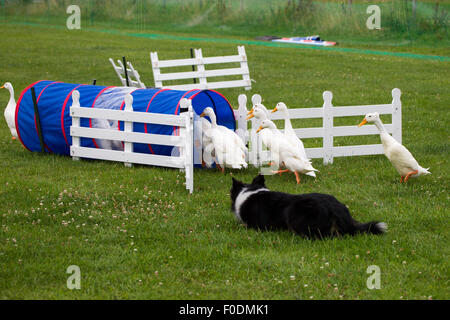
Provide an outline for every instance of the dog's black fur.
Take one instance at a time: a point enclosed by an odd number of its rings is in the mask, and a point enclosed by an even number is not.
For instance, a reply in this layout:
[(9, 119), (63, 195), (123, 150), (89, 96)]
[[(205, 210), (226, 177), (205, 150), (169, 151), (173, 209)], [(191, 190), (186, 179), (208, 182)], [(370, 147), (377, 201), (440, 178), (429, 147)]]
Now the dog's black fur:
[(331, 195), (317, 193), (293, 195), (285, 193), (266, 190), (262, 190), (248, 197), (240, 206), (238, 217), (235, 206), (237, 198), (242, 191), (255, 191), (266, 188), (264, 176), (259, 174), (250, 184), (246, 184), (233, 178), (233, 182), (230, 194), (232, 203), (231, 208), (237, 217), (248, 227), (263, 230), (278, 230), (283, 229), (292, 231), (299, 235), (310, 238), (317, 238), (332, 237), (344, 235), (353, 235), (361, 233), (376, 234), (381, 234), (385, 232), (386, 224), (378, 222), (360, 223), (353, 219), (347, 207)]

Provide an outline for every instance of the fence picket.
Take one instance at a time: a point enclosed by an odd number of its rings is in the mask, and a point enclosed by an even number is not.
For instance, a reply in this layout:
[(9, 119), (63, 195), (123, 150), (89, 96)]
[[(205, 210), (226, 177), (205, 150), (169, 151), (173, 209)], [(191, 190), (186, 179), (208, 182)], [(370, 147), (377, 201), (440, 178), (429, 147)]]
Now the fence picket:
[[(79, 101), (80, 95), (79, 91), (75, 90), (72, 93), (72, 106), (75, 107), (80, 107), (80, 105)], [(74, 116), (76, 117), (72, 117), (72, 127), (75, 128), (79, 128), (80, 126), (80, 117)], [(80, 140), (79, 136), (72, 136), (72, 146), (75, 147), (79, 147), (80, 145)], [(75, 160), (79, 160), (80, 158), (76, 156), (74, 156), (75, 151), (74, 153), (71, 146), (71, 151), (72, 159)]]
[(333, 129), (334, 121), (333, 117), (332, 92), (326, 90), (323, 94), (323, 98), (324, 102), (323, 107), (323, 128), (324, 132), (323, 141), (323, 160), (324, 164), (333, 164)]

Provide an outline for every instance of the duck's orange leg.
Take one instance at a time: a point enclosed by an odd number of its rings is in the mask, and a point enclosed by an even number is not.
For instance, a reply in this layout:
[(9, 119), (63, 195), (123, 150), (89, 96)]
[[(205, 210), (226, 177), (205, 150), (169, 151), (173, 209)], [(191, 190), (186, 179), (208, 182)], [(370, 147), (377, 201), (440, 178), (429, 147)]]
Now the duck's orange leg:
[(300, 182), (300, 178), (298, 172), (294, 171), (294, 173), (296, 177), (297, 184), (301, 183)]
[(281, 173), (283, 173), (288, 171), (290, 170), (286, 169), (284, 170), (272, 171), (272, 173), (277, 174), (277, 173), (281, 175)]
[(401, 176), (400, 183), (403, 183), (404, 176)]
[(418, 170), (410, 172), (406, 175), (406, 176), (404, 180), (404, 182), (408, 181), (409, 177), (414, 174), (417, 174), (418, 172)]
[(222, 168), (216, 161), (215, 163), (218, 169), (220, 169), (223, 174), (224, 172), (224, 168)]

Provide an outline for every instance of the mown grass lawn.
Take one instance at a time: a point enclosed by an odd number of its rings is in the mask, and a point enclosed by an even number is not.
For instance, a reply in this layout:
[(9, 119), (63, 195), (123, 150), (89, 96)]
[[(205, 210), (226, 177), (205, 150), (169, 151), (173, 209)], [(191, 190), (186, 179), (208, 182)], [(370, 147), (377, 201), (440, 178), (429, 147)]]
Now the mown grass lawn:
[[(306, 176), (298, 186), (293, 175), (266, 177), (270, 189), (294, 193), (319, 192), (332, 194), (349, 206), (355, 218), (361, 221), (378, 220), (388, 223), (389, 231), (385, 236), (361, 236), (319, 241), (306, 240), (286, 232), (260, 232), (246, 229), (237, 223), (230, 210), (229, 192), (232, 176), (248, 182), (259, 172), (256, 168), (240, 171), (195, 170), (195, 193), (189, 196), (183, 185), (184, 175), (177, 170), (139, 166), (127, 169), (122, 164), (97, 161), (73, 161), (68, 157), (27, 152), (18, 142), (12, 141), (4, 119), (0, 123), (0, 299), (356, 299), (449, 299), (449, 226), (448, 222), (449, 188), (449, 63), (440, 61), (291, 48), (272, 48), (248, 45), (246, 49), (252, 78), (256, 81), (248, 94), (261, 93), (267, 107), (283, 100), (289, 107), (316, 107), (322, 105), (322, 90), (332, 90), (335, 105), (379, 104), (391, 102), (391, 89), (397, 87), (402, 90), (403, 114), (403, 142), (424, 167), (431, 167), (432, 175), (400, 184), (396, 171), (384, 156), (337, 158), (332, 165), (324, 166), (319, 159), (313, 165), (321, 171), (316, 181)], [(40, 78), (75, 83), (89, 83), (95, 78), (100, 85), (119, 85), (118, 81), (107, 59), (126, 56), (140, 72), (145, 84), (153, 85), (148, 51), (158, 50), (161, 59), (187, 57), (190, 47), (203, 48), (204, 55), (227, 55), (236, 53), (235, 44), (163, 40), (128, 37), (84, 30), (79, 31), (1, 24), (0, 53), (0, 82), (10, 81), (14, 84), (17, 98), (24, 87)], [(366, 285), (367, 267), (378, 265), (381, 271), (381, 290), (369, 290)], [(81, 290), (69, 290), (66, 285), (69, 265), (78, 265), (81, 270)], [(380, 141), (378, 136), (339, 140), (338, 144)], [(221, 90), (236, 107), (240, 89)], [(0, 105), (5, 106), (9, 97), (7, 91), (0, 91)], [(350, 118), (342, 123), (358, 124), (361, 118)], [(319, 142), (305, 140), (306, 146), (313, 146)]]

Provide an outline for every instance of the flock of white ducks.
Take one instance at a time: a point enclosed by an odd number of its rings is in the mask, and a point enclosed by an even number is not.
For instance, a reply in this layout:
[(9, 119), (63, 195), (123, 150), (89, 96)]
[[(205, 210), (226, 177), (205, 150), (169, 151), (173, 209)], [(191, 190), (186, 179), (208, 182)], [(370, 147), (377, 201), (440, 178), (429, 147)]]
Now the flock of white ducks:
[[(284, 103), (279, 102), (271, 112), (283, 112), (285, 123), (284, 133), (280, 132), (273, 121), (269, 120), (269, 110), (258, 100), (248, 115), (247, 119), (254, 117), (261, 122), (258, 131), (263, 142), (272, 153), (273, 161), (272, 165), (279, 169), (273, 173), (280, 173), (290, 171), (295, 174), (297, 183), (300, 182), (299, 173), (315, 177), (316, 169), (312, 167), (311, 162), (307, 157), (303, 143), (296, 135), (290, 120), (288, 109)], [(211, 168), (213, 161), (223, 173), (225, 167), (236, 169), (248, 168), (245, 160), (248, 150), (244, 143), (234, 131), (217, 124), (217, 118), (212, 108), (206, 107), (201, 115), (203, 134), (202, 138), (203, 146), (203, 164)], [(406, 182), (408, 179), (430, 174), (429, 170), (420, 166), (409, 150), (395, 140), (385, 129), (378, 113), (367, 113), (359, 127), (367, 123), (372, 123), (378, 128), (385, 155), (401, 176), (400, 182)], [(11, 96), (4, 112), (4, 116), (13, 139), (18, 138), (15, 123), (16, 102), (14, 96), (14, 90), (11, 82), (6, 82), (1, 88), (7, 89)], [(209, 116), (210, 122), (203, 117)], [(281, 165), (287, 169), (281, 170)]]
[[(311, 161), (307, 158), (303, 143), (296, 135), (291, 123), (287, 107), (284, 103), (279, 103), (271, 112), (281, 111), (285, 119), (285, 129), (283, 134), (278, 130), (274, 122), (269, 119), (269, 113), (266, 107), (260, 103), (255, 105), (249, 113), (247, 119), (255, 118), (260, 122), (260, 126), (257, 131), (260, 135), (263, 144), (270, 150), (273, 161), (272, 160), (271, 165), (279, 170), (272, 173), (281, 173), (289, 171), (293, 172), (296, 177), (297, 184), (300, 183), (300, 179), (299, 174), (309, 175), (315, 177), (315, 171), (319, 171), (312, 167)], [(282, 164), (287, 169), (279, 169)]]

